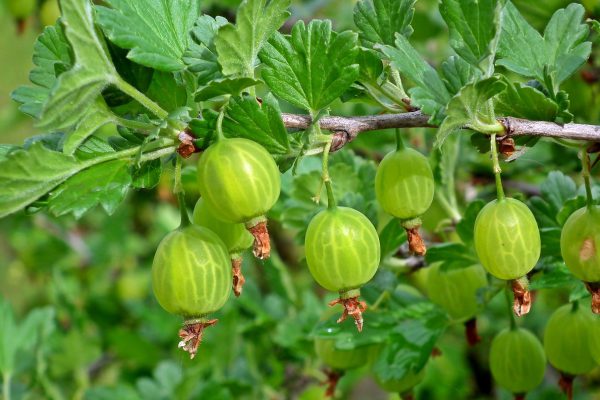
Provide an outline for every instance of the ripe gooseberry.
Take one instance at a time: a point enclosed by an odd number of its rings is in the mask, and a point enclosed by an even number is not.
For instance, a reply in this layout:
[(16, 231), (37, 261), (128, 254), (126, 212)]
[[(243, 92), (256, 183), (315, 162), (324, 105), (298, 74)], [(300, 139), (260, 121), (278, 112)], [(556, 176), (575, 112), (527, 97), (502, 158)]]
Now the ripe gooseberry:
[(571, 214), (564, 225), (561, 234), (561, 254), (567, 266), (574, 276), (585, 282), (600, 282), (600, 258), (597, 253), (598, 245), (600, 245), (600, 206), (590, 206), (581, 208)]
[(482, 265), (488, 272), (499, 279), (510, 280), (517, 279), (525, 275), (533, 269), (539, 258), (541, 249), (540, 235), (537, 223), (532, 213), (524, 203), (512, 198), (503, 198), (489, 202), (479, 213), (475, 221), (474, 236), (475, 249)]
[(377, 382), (380, 387), (386, 391), (391, 393), (395, 393), (399, 394), (401, 398), (407, 397), (406, 394), (411, 392), (413, 388), (421, 382), (425, 376), (426, 369), (422, 368), (419, 372), (410, 371), (401, 379), (391, 379), (383, 381), (377, 374), (375, 377)]
[(578, 375), (587, 373), (595, 367), (596, 363), (590, 351), (592, 338), (594, 331), (595, 316), (580, 306), (577, 301), (573, 303), (565, 305), (557, 309), (551, 316), (547, 324), (544, 335), (544, 348), (549, 361), (557, 370), (570, 375)]
[(206, 228), (191, 225), (171, 232), (162, 240), (157, 249), (152, 266), (152, 283), (154, 293), (160, 305), (170, 313), (185, 317), (184, 327), (180, 330), (179, 335), (182, 339), (180, 346), (194, 358), (202, 338), (204, 328), (215, 324), (217, 320), (207, 320), (207, 315), (216, 311), (224, 305), (230, 294), (232, 277), (228, 253), (224, 243), (216, 234)]
[(400, 219), (403, 226), (407, 232), (410, 250), (422, 256), (427, 251), (417, 229), (421, 224), (420, 216), (429, 208), (433, 200), (434, 192), (434, 183), (433, 174), (427, 158), (417, 151), (408, 147), (400, 146), (397, 150), (386, 155), (378, 167), (375, 182), (375, 190), (377, 199), (384, 211), (393, 216)]
[(429, 271), (427, 275), (427, 292), (431, 301), (445, 309), (454, 320), (463, 322), (474, 317), (482, 310), (483, 306), (477, 299), (477, 295), (479, 290), (486, 287), (488, 283), (486, 272), (478, 263), (470, 266), (458, 266), (452, 263), (446, 267), (443, 263), (434, 263), (429, 267)]
[(477, 333), (476, 315), (483, 310), (483, 303), (478, 300), (478, 292), (488, 285), (487, 275), (484, 269), (478, 264), (463, 266), (455, 264), (433, 263), (428, 269), (426, 285), (426, 291), (432, 302), (444, 308), (453, 320), (465, 323), (467, 340), (470, 345), (476, 344), (480, 339)]
[(600, 318), (595, 316), (593, 324), (593, 333), (591, 336), (591, 352), (597, 364), (600, 365)]
[(377, 232), (371, 222), (361, 213), (353, 209), (344, 207), (331, 206), (315, 216), (308, 225), (305, 241), (306, 258), (309, 270), (316, 281), (327, 290), (339, 292), (340, 298), (329, 305), (333, 305), (341, 303), (344, 307), (344, 311), (338, 322), (345, 320), (348, 315), (352, 315), (360, 332), (363, 324), (362, 313), (366, 307), (365, 303), (358, 300), (360, 293), (360, 288), (370, 280), (376, 273), (380, 259), (380, 244)]
[(12, 16), (16, 22), (17, 26), (17, 33), (22, 34), (25, 30), (26, 25), (25, 21), (35, 10), (37, 4), (36, 0), (6, 0), (5, 3), (7, 7), (9, 12)]
[(492, 341), (490, 352), (490, 368), (495, 381), (501, 386), (515, 394), (524, 394), (536, 388), (543, 380), (546, 367), (546, 358), (543, 347), (538, 338), (528, 330), (516, 327), (503, 330)]
[(351, 349), (341, 349), (336, 347), (336, 339), (317, 338), (315, 341), (315, 351), (319, 359), (332, 370), (326, 371), (327, 377), (327, 389), (325, 393), (325, 397), (333, 397), (339, 380), (344, 374), (348, 370), (359, 368), (365, 365), (369, 362), (370, 356), (374, 348), (379, 347), (378, 345), (365, 345)]
[(9, 12), (15, 19), (24, 19), (30, 16), (35, 10), (37, 4), (36, 0), (8, 0), (5, 2)]
[(57, 20), (60, 16), (60, 10), (58, 0), (46, 0), (42, 5), (40, 11), (40, 21), (43, 26), (50, 26), (55, 24)]
[(211, 210), (209, 205), (201, 198), (196, 203), (193, 214), (193, 220), (194, 224), (207, 228), (214, 232), (224, 243), (230, 255), (233, 278), (232, 288), (236, 297), (240, 296), (245, 279), (241, 271), (242, 261), (241, 253), (253, 245), (253, 236), (248, 232), (243, 224), (233, 224), (219, 220), (215, 217), (215, 213)]
[(255, 256), (261, 259), (268, 258), (270, 251), (270, 244), (265, 215), (276, 202), (280, 193), (280, 173), (272, 156), (260, 145), (250, 140), (241, 138), (226, 139), (221, 137), (217, 142), (210, 146), (200, 157), (198, 167), (199, 189), (202, 196), (214, 212), (218, 219), (231, 223), (244, 223), (255, 239), (254, 250)]

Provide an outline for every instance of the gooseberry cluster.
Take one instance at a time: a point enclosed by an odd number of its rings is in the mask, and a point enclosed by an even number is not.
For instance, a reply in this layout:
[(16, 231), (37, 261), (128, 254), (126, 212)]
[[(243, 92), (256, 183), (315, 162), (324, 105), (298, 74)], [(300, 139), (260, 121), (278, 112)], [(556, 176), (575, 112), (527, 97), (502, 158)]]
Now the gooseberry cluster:
[[(194, 358), (205, 329), (217, 322), (208, 317), (226, 303), (232, 288), (235, 295), (240, 297), (245, 279), (241, 269), (243, 252), (253, 245), (253, 253), (259, 259), (267, 259), (270, 253), (270, 242), (265, 215), (278, 199), (280, 191), (280, 173), (272, 156), (260, 145), (248, 139), (220, 137), (199, 156), (198, 179), (201, 197), (196, 204), (191, 225), (187, 223), (187, 210), (183, 214), (181, 227), (164, 238), (157, 250), (153, 265), (153, 286), (156, 297), (165, 310), (184, 317), (180, 346)], [(498, 197), (483, 207), (474, 222), (473, 245), (480, 263), (456, 262), (452, 263), (435, 262), (428, 267), (425, 289), (431, 301), (444, 309), (452, 321), (466, 323), (468, 343), (475, 345), (479, 339), (475, 327), (475, 319), (485, 306), (480, 293), (489, 286), (487, 273), (498, 279), (511, 282), (514, 298), (513, 313), (521, 317), (532, 307), (527, 275), (535, 267), (541, 252), (540, 233), (534, 215), (524, 203), (504, 195), (499, 168), (495, 168)], [(327, 207), (312, 218), (305, 233), (305, 252), (308, 268), (318, 285), (340, 296), (329, 305), (343, 305), (339, 323), (352, 316), (358, 332), (363, 331), (366, 303), (359, 298), (361, 287), (371, 280), (379, 267), (381, 254), (378, 232), (369, 219), (357, 210), (337, 205), (327, 169), (328, 151), (323, 152), (323, 182), (327, 195)], [(493, 340), (490, 355), (491, 372), (497, 382), (520, 398), (539, 384), (543, 378), (547, 359), (562, 375), (561, 384), (569, 394), (573, 376), (587, 372), (595, 366), (600, 355), (599, 320), (575, 302), (556, 310), (545, 329), (544, 347), (533, 333), (517, 326), (512, 316), (511, 327), (500, 332)], [(376, 173), (375, 192), (381, 208), (397, 219), (406, 231), (410, 252), (423, 257), (427, 247), (419, 234), (420, 217), (431, 205), (434, 195), (434, 178), (428, 159), (416, 150), (406, 147), (398, 134), (397, 148), (382, 160)], [(596, 244), (600, 236), (599, 209), (588, 196), (588, 205), (572, 214), (565, 224), (561, 238), (561, 251), (568, 268), (590, 287), (600, 281), (600, 264), (596, 254)], [(362, 345), (351, 349), (338, 348), (336, 339), (316, 338), (315, 353), (329, 369), (327, 395), (335, 394), (335, 384), (344, 371), (366, 366), (380, 353), (383, 344)], [(401, 394), (409, 391), (424, 378), (424, 369), (408, 373), (402, 380), (383, 380), (376, 373), (375, 378), (383, 389)], [(492, 158), (497, 156), (492, 135)], [(591, 307), (598, 313), (597, 300)]]

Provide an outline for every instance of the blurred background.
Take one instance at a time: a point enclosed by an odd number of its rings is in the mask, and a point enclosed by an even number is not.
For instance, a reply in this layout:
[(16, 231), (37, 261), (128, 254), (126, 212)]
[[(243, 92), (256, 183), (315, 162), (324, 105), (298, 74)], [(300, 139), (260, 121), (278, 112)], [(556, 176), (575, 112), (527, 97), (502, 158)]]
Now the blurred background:
[[(318, 382), (324, 378), (319, 361), (314, 355), (310, 333), (331, 297), (321, 291), (308, 275), (298, 237), (307, 218), (290, 216), (290, 206), (299, 213), (311, 205), (308, 197), (298, 206), (299, 187), (288, 173), (283, 178), (283, 196), (270, 215), (275, 250), (270, 261), (260, 263), (246, 255), (244, 265), (247, 282), (241, 299), (229, 302), (218, 314), (219, 324), (208, 330), (196, 360), (190, 361), (177, 347), (176, 333), (182, 320), (163, 311), (152, 297), (150, 269), (155, 248), (165, 234), (179, 225), (179, 217), (168, 171), (156, 189), (132, 193), (110, 218), (102, 209), (93, 210), (78, 220), (72, 217), (55, 218), (42, 214), (19, 214), (0, 220), (0, 357), (4, 386), (10, 385), (11, 399), (224, 399), (322, 399), (324, 388)], [(504, 298), (498, 295), (478, 320), (482, 342), (472, 349), (465, 344), (462, 325), (452, 326), (436, 344), (441, 354), (429, 361), (426, 378), (416, 389), (417, 399), (509, 399), (513, 396), (493, 384), (487, 361), (492, 336), (506, 325)], [(0, 143), (19, 144), (40, 133), (10, 98), (11, 91), (28, 81), (33, 44), (44, 23), (51, 23), (55, 17), (56, 4), (39, 3), (37, 13), (17, 23), (8, 12), (4, 0), (0, 0)], [(558, 169), (578, 181), (579, 162), (574, 151), (543, 142), (504, 170), (508, 192), (541, 195), (540, 186), (551, 170)], [(449, 55), (448, 37), (435, 0), (418, 0), (414, 23), (415, 33), (411, 40), (435, 66)], [(461, 203), (477, 196), (485, 198), (493, 194), (491, 169), (487, 157), (479, 155), (466, 139), (457, 179)], [(571, 110), (581, 122), (600, 123), (600, 115), (597, 53), (582, 74), (570, 79), (565, 89), (571, 93)], [(338, 31), (353, 28), (352, 15), (354, 0), (295, 0), (292, 9), (292, 19), (331, 18)], [(393, 146), (393, 132), (379, 132), (362, 136), (351, 145), (354, 152), (334, 156), (333, 163), (363, 162), (371, 169)], [(383, 399), (394, 398), (379, 389), (365, 370), (355, 370), (340, 381), (341, 399)], [(549, 314), (569, 298), (566, 290), (540, 290), (533, 311), (522, 324), (540, 336)], [(554, 11), (572, 2), (559, 0), (528, 1), (514, 1), (532, 24), (542, 29)], [(576, 382), (576, 399), (600, 399), (600, 368)], [(435, 204), (423, 220), (429, 241), (443, 240), (444, 210)], [(528, 399), (561, 399), (556, 373), (549, 368), (545, 381)], [(205, 13), (234, 19), (237, 0), (205, 0)], [(412, 145), (427, 153), (434, 132), (415, 128), (408, 133)], [(331, 114), (367, 114), (377, 110), (364, 105), (337, 102)], [(185, 180), (190, 206), (198, 196), (192, 169)], [(298, 173), (308, 176), (319, 168), (319, 159), (308, 159)], [(350, 176), (342, 186), (349, 191), (362, 189)], [(401, 276), (399, 280), (419, 287), (420, 276)], [(598, 11), (598, 0), (584, 2), (591, 16)]]

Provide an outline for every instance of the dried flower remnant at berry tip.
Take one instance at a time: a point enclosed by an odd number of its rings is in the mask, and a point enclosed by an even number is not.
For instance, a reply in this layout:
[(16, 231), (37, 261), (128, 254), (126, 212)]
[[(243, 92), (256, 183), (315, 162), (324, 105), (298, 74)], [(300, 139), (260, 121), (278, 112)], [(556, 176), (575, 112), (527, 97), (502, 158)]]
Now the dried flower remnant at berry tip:
[(574, 376), (567, 374), (561, 372), (558, 384), (561, 389), (565, 395), (566, 395), (568, 400), (572, 400), (573, 398), (573, 386)]
[(424, 256), (426, 253), (426, 246), (419, 232), (419, 227), (415, 227), (411, 228), (406, 228), (407, 237), (409, 246), (409, 250), (416, 255), (420, 256)]
[(254, 225), (247, 228), (249, 232), (254, 236), (254, 242), (253, 253), (255, 257), (262, 260), (266, 259), (270, 257), (270, 251), (271, 247), (269, 234), (267, 226), (267, 221), (260, 221)]
[(469, 346), (473, 346), (480, 342), (481, 338), (478, 333), (477, 324), (477, 320), (476, 318), (472, 318), (464, 323), (465, 327), (465, 335)]
[(332, 398), (335, 394), (336, 388), (339, 381), (343, 375), (343, 371), (325, 370), (324, 372), (326, 376), (326, 381), (321, 384), (326, 385), (325, 398)]
[(600, 282), (596, 282), (592, 283), (586, 282), (585, 284), (586, 288), (589, 292), (590, 293), (592, 298), (591, 307), (593, 313), (596, 314), (600, 314)]
[(185, 321), (183, 328), (179, 332), (179, 337), (182, 339), (177, 346), (190, 354), (190, 359), (194, 358), (197, 352), (198, 348), (202, 341), (203, 334), (205, 328), (215, 325), (219, 321), (216, 319), (209, 320), (201, 319), (195, 319), (193, 320)]
[(367, 306), (365, 302), (358, 300), (359, 296), (357, 296), (346, 298), (341, 297), (329, 303), (329, 306), (333, 307), (338, 304), (340, 304), (345, 308), (341, 316), (337, 321), (337, 323), (340, 323), (347, 319), (349, 315), (355, 320), (355, 324), (359, 332), (362, 332), (364, 320), (363, 319), (362, 313), (366, 310)]
[(513, 310), (516, 316), (520, 317), (529, 313), (532, 305), (532, 300), (531, 293), (528, 289), (528, 282), (526, 276), (512, 281), (512, 288), (514, 296)]
[(232, 257), (231, 261), (232, 265), (232, 269), (233, 281), (232, 286), (235, 296), (238, 297), (241, 295), (245, 281), (245, 278), (242, 272), (241, 268), (243, 259), (239, 256), (235, 257)]

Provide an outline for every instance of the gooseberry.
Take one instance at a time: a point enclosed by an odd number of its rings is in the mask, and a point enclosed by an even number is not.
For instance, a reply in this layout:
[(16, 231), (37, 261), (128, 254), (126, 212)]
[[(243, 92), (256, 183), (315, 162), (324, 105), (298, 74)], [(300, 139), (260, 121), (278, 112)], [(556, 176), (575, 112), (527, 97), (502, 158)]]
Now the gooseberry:
[(273, 158), (261, 145), (248, 139), (238, 138), (227, 139), (222, 138), (208, 148), (200, 157), (198, 168), (199, 190), (203, 198), (214, 212), (216, 218), (229, 223), (244, 223), (255, 239), (254, 252), (255, 256), (262, 259), (268, 258), (270, 251), (270, 244), (265, 215), (276, 202), (280, 193), (280, 173)]
[(365, 303), (358, 300), (360, 293), (360, 287), (367, 283), (376, 273), (380, 259), (380, 246), (377, 232), (371, 222), (361, 213), (351, 208), (334, 206), (322, 211), (313, 218), (309, 224), (305, 239), (306, 258), (309, 270), (316, 281), (327, 290), (339, 292), (340, 298), (330, 304), (341, 303), (344, 307), (344, 312), (338, 322), (342, 322), (349, 314), (354, 318), (357, 327), (360, 332), (363, 324), (362, 313), (366, 307)]
[(160, 305), (168, 312), (185, 318), (184, 326), (179, 333), (182, 340), (179, 345), (194, 358), (202, 337), (204, 328), (215, 324), (216, 320), (208, 320), (206, 316), (222, 308), (230, 294), (232, 275), (227, 249), (221, 239), (209, 229), (192, 225), (172, 231), (162, 240), (157, 249), (152, 266), (152, 283), (154, 293)]

